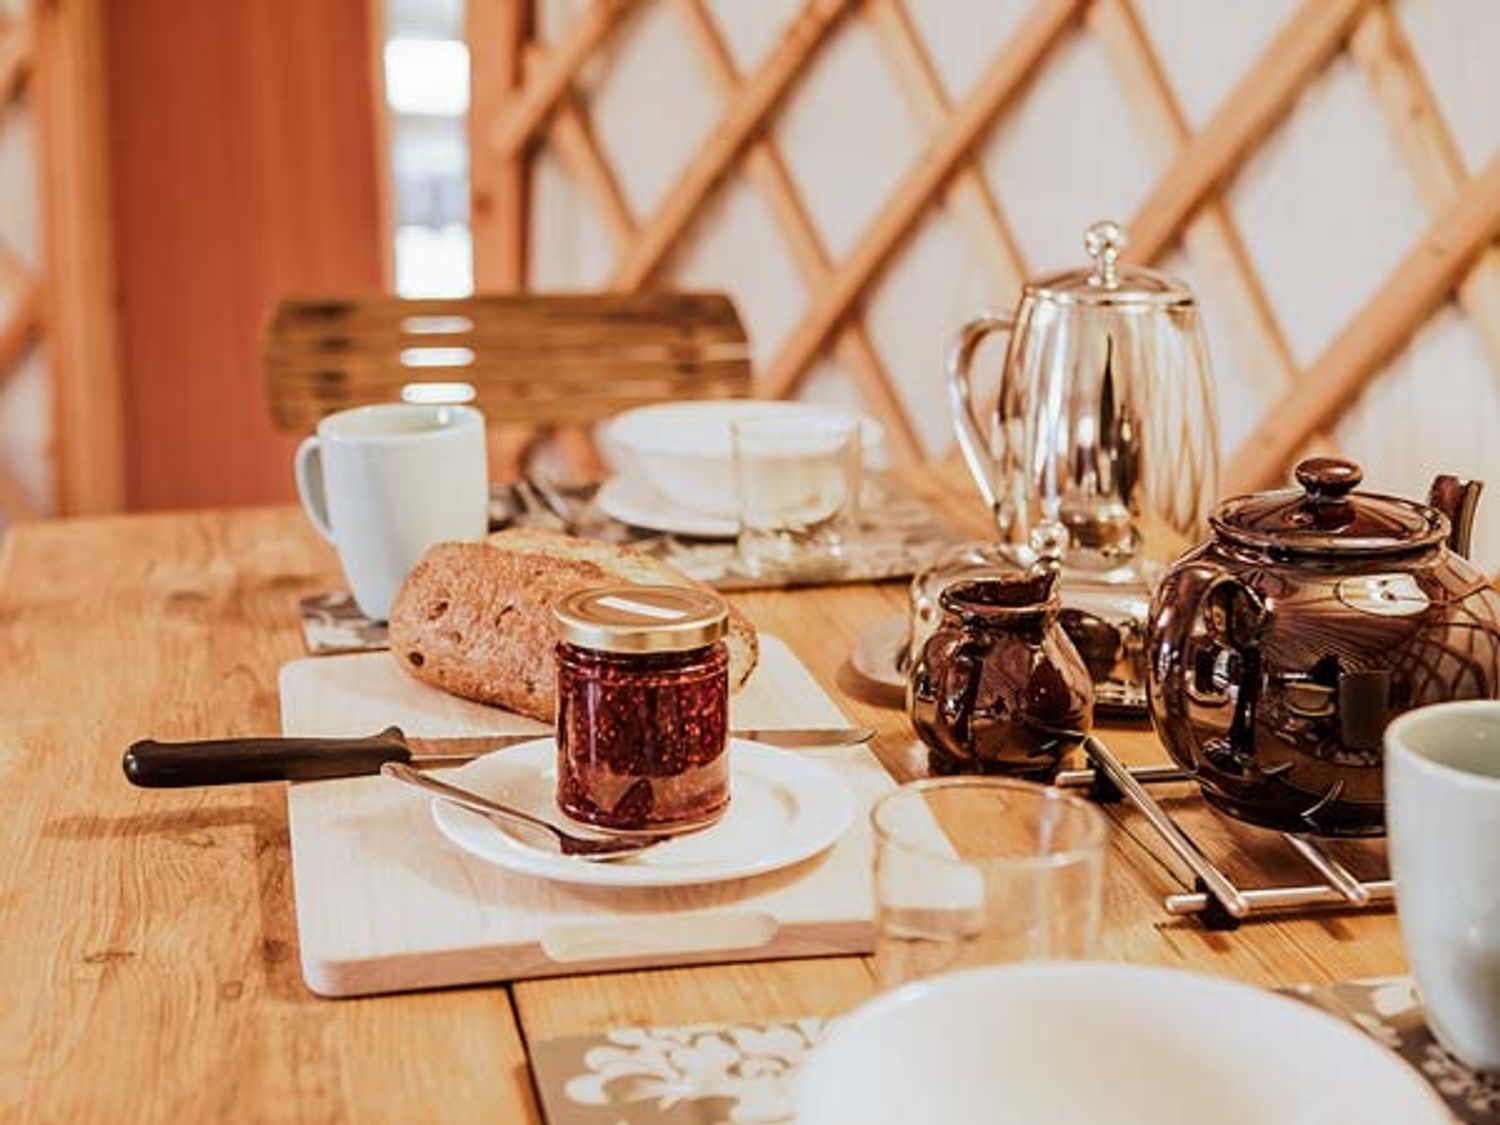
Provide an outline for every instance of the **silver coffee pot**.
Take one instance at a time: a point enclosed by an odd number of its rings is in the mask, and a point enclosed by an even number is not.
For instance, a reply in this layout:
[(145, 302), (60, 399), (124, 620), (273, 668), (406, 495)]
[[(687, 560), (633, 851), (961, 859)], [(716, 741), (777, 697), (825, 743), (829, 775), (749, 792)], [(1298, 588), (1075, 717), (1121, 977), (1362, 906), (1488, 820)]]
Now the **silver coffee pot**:
[[(1105, 221), (1090, 226), (1083, 241), (1093, 266), (1028, 281), (1014, 316), (981, 316), (962, 327), (947, 368), (950, 406), (960, 448), (985, 502), (992, 508), (1005, 557), (1016, 566), (1056, 559), (1067, 576), (1098, 582), (1145, 583), (1202, 535), (1208, 506), (1216, 497), (1219, 448), (1213, 384), (1197, 303), (1186, 286), (1156, 271), (1120, 264), (1125, 237), (1117, 224)], [(975, 402), (970, 369), (981, 341), (995, 332), (1009, 335), (995, 406), (981, 410)]]

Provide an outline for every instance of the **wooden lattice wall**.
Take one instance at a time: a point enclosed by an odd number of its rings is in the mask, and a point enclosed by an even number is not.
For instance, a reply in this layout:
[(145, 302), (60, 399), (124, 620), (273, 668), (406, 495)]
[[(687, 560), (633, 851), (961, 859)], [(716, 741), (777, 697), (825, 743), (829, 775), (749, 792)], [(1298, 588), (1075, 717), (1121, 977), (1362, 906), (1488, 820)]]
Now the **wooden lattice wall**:
[[(544, 47), (527, 34), (535, 19), (528, 0), (470, 0), (470, 47), (473, 58), (471, 154), (476, 280), (481, 289), (526, 285), (528, 175), (536, 153), (546, 145), (587, 197), (615, 249), (611, 285), (624, 291), (652, 284), (726, 178), (742, 176), (761, 193), (790, 250), (810, 296), (800, 319), (758, 372), (758, 390), (769, 397), (793, 394), (823, 353), (833, 351), (854, 376), (869, 407), (885, 422), (899, 457), (920, 457), (916, 429), (863, 319), (864, 299), (931, 209), (940, 205), (958, 220), (1006, 295), (1031, 271), (976, 158), (976, 148), (1049, 61), (1063, 36), (1081, 29), (1101, 44), (1120, 79), (1139, 132), (1164, 170), (1128, 223), (1131, 259), (1149, 264), (1183, 242), (1224, 314), (1244, 371), (1266, 386), (1283, 388), (1227, 466), (1227, 490), (1273, 484), (1303, 449), (1330, 445), (1327, 433), (1372, 378), (1450, 295), (1455, 295), (1500, 369), (1500, 157), (1468, 170), (1401, 25), (1386, 0), (1305, 0), (1202, 126), (1192, 131), (1133, 0), (1038, 0), (959, 101), (949, 101), (930, 53), (902, 0), (809, 0), (752, 72), (740, 73), (705, 0), (644, 0), (668, 6), (697, 50), (705, 79), (723, 105), (718, 121), (674, 184), (648, 214), (634, 214), (591, 126), (581, 91), (585, 70), (643, 5), (624, 0), (596, 0)], [(1298, 365), (1223, 196), (1231, 182), (1305, 90), (1345, 51), (1356, 61), (1430, 213), (1425, 230), (1312, 362)], [(927, 144), (848, 252), (833, 256), (767, 128), (842, 24), (859, 19), (875, 32), (903, 95), (928, 130)]]

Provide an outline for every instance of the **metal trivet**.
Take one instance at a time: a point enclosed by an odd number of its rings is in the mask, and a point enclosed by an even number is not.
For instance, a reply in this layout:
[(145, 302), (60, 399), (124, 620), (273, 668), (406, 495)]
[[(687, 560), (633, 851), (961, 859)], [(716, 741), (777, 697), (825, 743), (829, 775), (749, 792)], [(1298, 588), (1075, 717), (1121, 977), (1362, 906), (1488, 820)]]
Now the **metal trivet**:
[(1100, 739), (1090, 736), (1082, 744), (1092, 768), (1059, 772), (1055, 782), (1058, 787), (1087, 789), (1089, 798), (1104, 805), (1126, 800), (1145, 818), (1194, 875), (1194, 891), (1168, 894), (1163, 901), (1169, 915), (1194, 915), (1209, 930), (1233, 930), (1245, 920), (1264, 915), (1331, 906), (1359, 910), (1386, 908), (1394, 899), (1391, 879), (1360, 881), (1312, 836), (1284, 832), (1279, 834), (1304, 862), (1322, 879), (1322, 883), (1249, 888), (1239, 887), (1213, 863), (1148, 791), (1149, 785), (1195, 781), (1190, 773), (1173, 765), (1125, 766)]

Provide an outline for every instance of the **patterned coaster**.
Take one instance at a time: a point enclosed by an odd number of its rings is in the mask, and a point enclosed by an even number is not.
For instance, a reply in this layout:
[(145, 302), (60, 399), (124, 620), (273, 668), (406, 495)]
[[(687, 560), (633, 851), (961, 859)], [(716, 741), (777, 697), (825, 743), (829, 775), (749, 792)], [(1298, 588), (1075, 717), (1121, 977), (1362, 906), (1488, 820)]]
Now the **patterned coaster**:
[(302, 598), (299, 604), (304, 640), (308, 652), (313, 655), (324, 655), (384, 650), (387, 646), (387, 625), (383, 622), (376, 622), (363, 615), (348, 592), (338, 591)]
[[(789, 1125), (794, 1121), (792, 1083), (803, 1060), (832, 1022), (809, 1018), (758, 1024), (725, 1024), (615, 1029), (603, 1035), (569, 1037), (539, 1042), (532, 1049), (533, 1076), (548, 1125)], [(1350, 1022), (1396, 1052), (1430, 1081), (1458, 1120), (1468, 1125), (1500, 1125), (1500, 1080), (1472, 1072), (1439, 1047), (1428, 1030), (1410, 977), (1341, 982), (1330, 986), (1296, 986), (1282, 991)]]
[(545, 1119), (551, 1125), (771, 1125), (793, 1121), (791, 1079), (828, 1024), (819, 1018), (809, 1018), (764, 1024), (708, 1024), (691, 1026), (617, 1029), (600, 1036), (578, 1036), (539, 1042), (531, 1053), (533, 1072)]

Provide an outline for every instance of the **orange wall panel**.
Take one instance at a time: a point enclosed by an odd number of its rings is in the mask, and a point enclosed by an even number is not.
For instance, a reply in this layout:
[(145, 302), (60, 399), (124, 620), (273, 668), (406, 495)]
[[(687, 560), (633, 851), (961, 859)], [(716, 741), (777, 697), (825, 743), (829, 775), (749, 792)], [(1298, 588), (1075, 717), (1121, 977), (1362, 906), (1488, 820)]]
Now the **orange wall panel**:
[(291, 453), (296, 440), (276, 433), (269, 420), (258, 360), (262, 327), (276, 298), (292, 292), (365, 291), (380, 287), (382, 245), (367, 0), (132, 0), (110, 6), (108, 76), (122, 366), (125, 385), (129, 503), (138, 508), (219, 505), (284, 499), (292, 496)]

